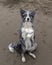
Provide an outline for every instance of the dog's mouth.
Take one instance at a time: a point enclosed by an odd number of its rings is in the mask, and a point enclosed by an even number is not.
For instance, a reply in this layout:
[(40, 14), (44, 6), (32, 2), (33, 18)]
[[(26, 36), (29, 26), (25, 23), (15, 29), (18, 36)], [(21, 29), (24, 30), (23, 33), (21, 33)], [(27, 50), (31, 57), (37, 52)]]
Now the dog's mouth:
[(31, 22), (27, 21), (22, 25), (26, 28), (30, 28), (32, 26)]

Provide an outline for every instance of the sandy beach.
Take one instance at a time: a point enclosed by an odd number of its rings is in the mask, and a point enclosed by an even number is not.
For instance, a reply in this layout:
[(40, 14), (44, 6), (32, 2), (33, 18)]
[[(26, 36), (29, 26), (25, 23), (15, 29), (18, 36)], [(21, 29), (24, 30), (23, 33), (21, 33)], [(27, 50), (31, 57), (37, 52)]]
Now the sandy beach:
[[(25, 5), (26, 4), (21, 3), (17, 5), (16, 5), (11, 8), (7, 6), (3, 6), (3, 4), (0, 4), (0, 65), (52, 65), (52, 12), (51, 8), (49, 8), (49, 10), (47, 13), (47, 8), (45, 12), (45, 7), (43, 10), (40, 5), (39, 9), (38, 6), (36, 6), (38, 9), (34, 18), (34, 26), (35, 34), (36, 38), (35, 38), (37, 45), (38, 43), (38, 47), (37, 50), (33, 53), (38, 57), (35, 59), (32, 58), (28, 55), (26, 55), (26, 58), (27, 62), (26, 63), (22, 63), (21, 58), (21, 56), (17, 53), (13, 53), (13, 54), (9, 52), (8, 48), (8, 44), (12, 42), (18, 41), (19, 39), (19, 30), (22, 19), (20, 13), (20, 7), (19, 6), (23, 7), (24, 5), (24, 8), (28, 6), (29, 6), (29, 10), (30, 9), (32, 4), (29, 4), (29, 3)], [(47, 7), (50, 7), (51, 7), (51, 5), (49, 6), (47, 3)], [(34, 8), (33, 5), (32, 8)]]

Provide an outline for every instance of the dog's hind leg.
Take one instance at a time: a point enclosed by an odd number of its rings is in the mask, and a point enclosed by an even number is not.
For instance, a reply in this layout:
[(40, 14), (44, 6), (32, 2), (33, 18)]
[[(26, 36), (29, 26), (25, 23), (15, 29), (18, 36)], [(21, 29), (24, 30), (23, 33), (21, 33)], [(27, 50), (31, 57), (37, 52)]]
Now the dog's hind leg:
[(30, 52), (29, 51), (29, 55), (35, 59), (36, 57), (36, 55)]
[(32, 52), (36, 50), (37, 46), (37, 43), (35, 43), (31, 49), (29, 53), (29, 55), (33, 57), (34, 58), (36, 58), (36, 55), (32, 53)]

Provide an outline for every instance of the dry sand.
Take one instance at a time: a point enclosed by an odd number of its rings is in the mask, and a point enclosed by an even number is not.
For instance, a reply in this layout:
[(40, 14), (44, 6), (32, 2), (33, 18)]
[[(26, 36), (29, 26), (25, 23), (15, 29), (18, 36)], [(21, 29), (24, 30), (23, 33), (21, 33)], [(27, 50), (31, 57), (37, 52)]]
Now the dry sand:
[(19, 35), (19, 30), (22, 18), (21, 20), (21, 18), (19, 10), (19, 6), (22, 5), (22, 6), (24, 5), (20, 4), (15, 8), (16, 7), (9, 9), (11, 8), (6, 7), (5, 5), (5, 7), (2, 5), (0, 5), (0, 65), (48, 65), (52, 65), (52, 14), (51, 16), (52, 13), (48, 14), (47, 13), (45, 14), (44, 10), (43, 12), (41, 8), (40, 7), (36, 13), (34, 21), (34, 28), (35, 26), (34, 30), (35, 28), (36, 41), (38, 45), (38, 47), (36, 51), (37, 52), (33, 52), (36, 54), (37, 58), (35, 59), (34, 59), (27, 55), (26, 56), (27, 63), (22, 64), (24, 63), (21, 62), (21, 56), (17, 53), (18, 54), (14, 53), (13, 54), (9, 52), (8, 48), (8, 44), (11, 42), (16, 41), (18, 41)]

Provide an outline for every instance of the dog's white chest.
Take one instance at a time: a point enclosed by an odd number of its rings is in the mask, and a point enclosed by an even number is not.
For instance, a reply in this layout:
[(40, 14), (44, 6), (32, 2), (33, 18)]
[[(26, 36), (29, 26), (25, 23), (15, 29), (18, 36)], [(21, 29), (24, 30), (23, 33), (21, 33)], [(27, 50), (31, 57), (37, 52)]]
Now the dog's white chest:
[(31, 42), (29, 38), (28, 37), (25, 41), (26, 50), (30, 50), (31, 46)]
[(34, 30), (31, 28), (23, 28), (21, 29), (22, 33), (22, 37), (25, 39), (27, 37), (31, 38), (34, 34)]

